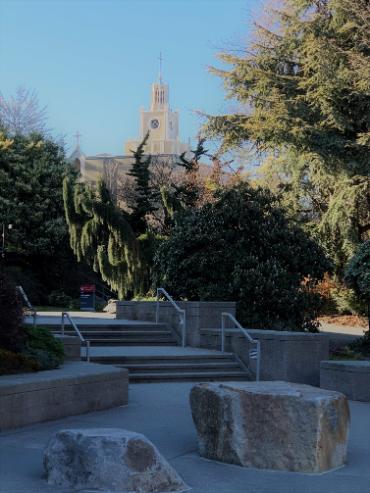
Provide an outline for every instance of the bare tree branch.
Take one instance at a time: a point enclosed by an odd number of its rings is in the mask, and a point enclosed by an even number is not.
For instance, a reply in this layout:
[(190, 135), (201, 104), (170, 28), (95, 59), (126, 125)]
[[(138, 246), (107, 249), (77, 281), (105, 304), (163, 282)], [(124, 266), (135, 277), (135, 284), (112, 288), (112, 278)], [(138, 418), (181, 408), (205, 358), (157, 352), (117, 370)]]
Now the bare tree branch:
[(7, 100), (0, 91), (0, 126), (4, 127), (11, 134), (16, 135), (28, 135), (34, 132), (40, 133), (45, 135), (51, 130), (46, 127), (47, 119), (46, 106), (40, 107), (36, 92), (19, 87), (14, 96), (10, 96)]

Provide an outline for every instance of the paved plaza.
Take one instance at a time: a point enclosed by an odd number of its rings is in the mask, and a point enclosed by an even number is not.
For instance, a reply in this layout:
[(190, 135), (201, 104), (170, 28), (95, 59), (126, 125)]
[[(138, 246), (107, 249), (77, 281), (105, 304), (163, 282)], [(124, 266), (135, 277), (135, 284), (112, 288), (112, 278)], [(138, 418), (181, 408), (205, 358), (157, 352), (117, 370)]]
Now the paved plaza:
[(0, 434), (0, 493), (65, 493), (69, 490), (48, 486), (43, 478), (42, 458), (43, 450), (49, 438), (55, 431), (65, 428), (78, 428), (109, 427), (122, 428), (143, 433), (154, 443), (192, 489), (192, 493), (370, 493), (370, 404), (351, 402), (351, 424), (349, 444), (348, 465), (336, 471), (319, 475), (266, 471), (251, 469), (209, 461), (198, 456), (195, 428), (192, 421), (188, 399), (192, 383), (130, 384), (129, 405), (105, 411), (96, 412), (23, 428)]

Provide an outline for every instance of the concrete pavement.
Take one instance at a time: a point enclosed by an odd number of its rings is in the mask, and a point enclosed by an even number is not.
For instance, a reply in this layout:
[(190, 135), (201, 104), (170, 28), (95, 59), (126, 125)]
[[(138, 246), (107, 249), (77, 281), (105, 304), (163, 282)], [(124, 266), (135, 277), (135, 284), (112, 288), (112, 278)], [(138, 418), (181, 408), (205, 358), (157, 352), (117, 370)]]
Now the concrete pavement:
[(358, 337), (362, 336), (367, 329), (363, 327), (355, 326), (347, 326), (336, 324), (320, 321), (321, 325), (320, 332), (328, 333), (333, 334), (338, 334)]
[(149, 384), (130, 385), (129, 405), (105, 411), (93, 413), (28, 427), (0, 434), (0, 493), (70, 493), (69, 490), (48, 486), (42, 476), (42, 452), (50, 436), (56, 431), (63, 428), (113, 427), (124, 428), (145, 434), (159, 449), (175, 468), (194, 493), (370, 493), (370, 404), (355, 402), (350, 403), (352, 418), (349, 445), (348, 465), (338, 470), (320, 475), (314, 475), (256, 470), (209, 461), (198, 457), (195, 428), (192, 422), (188, 398), (192, 383)]

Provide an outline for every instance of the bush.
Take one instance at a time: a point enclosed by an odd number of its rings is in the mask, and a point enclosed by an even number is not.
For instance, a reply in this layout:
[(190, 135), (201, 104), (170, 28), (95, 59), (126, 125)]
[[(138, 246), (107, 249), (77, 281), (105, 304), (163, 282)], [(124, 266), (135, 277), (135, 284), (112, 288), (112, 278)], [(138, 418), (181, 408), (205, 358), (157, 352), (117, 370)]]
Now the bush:
[(345, 281), (349, 288), (351, 288), (355, 291), (357, 295), (361, 297), (363, 301), (368, 302), (370, 301), (370, 239), (362, 244), (356, 253), (352, 258), (348, 264), (345, 271)]
[(72, 298), (64, 293), (62, 290), (56, 290), (51, 292), (48, 298), (49, 304), (52, 306), (67, 308), (71, 305), (72, 301)]
[(156, 286), (164, 286), (173, 296), (191, 300), (238, 301), (238, 317), (249, 327), (298, 330), (316, 330), (315, 320), (321, 305), (321, 297), (315, 288), (318, 282), (331, 267), (321, 248), (300, 229), (290, 224), (271, 193), (262, 189), (253, 189), (245, 183), (233, 188), (217, 192), (215, 203), (207, 204), (198, 210), (187, 212), (178, 217), (172, 236), (161, 244), (155, 256), (154, 267), (154, 282)]
[(369, 326), (363, 337), (355, 341), (351, 346), (352, 349), (357, 350), (366, 356), (370, 356), (370, 239), (362, 244), (347, 266), (345, 272), (345, 281), (348, 286), (353, 289), (363, 302), (367, 304), (368, 310), (368, 314)]
[(336, 310), (339, 314), (348, 315), (346, 314), (357, 315), (366, 315), (366, 305), (362, 299), (356, 294), (354, 290), (342, 285), (339, 285), (331, 290), (331, 297), (334, 303)]
[(0, 273), (0, 347), (8, 350), (17, 352), (22, 349), (25, 338), (25, 334), (23, 328), (23, 311), (22, 304), (15, 285), (4, 273)]
[(38, 364), (40, 370), (45, 370), (57, 368), (64, 362), (64, 348), (62, 342), (57, 339), (51, 334), (49, 330), (43, 327), (26, 327), (27, 339), (23, 353), (24, 355), (35, 360)]
[(25, 355), (16, 353), (0, 348), (0, 375), (13, 374), (18, 373), (31, 372), (38, 371), (40, 368), (38, 363), (33, 359)]

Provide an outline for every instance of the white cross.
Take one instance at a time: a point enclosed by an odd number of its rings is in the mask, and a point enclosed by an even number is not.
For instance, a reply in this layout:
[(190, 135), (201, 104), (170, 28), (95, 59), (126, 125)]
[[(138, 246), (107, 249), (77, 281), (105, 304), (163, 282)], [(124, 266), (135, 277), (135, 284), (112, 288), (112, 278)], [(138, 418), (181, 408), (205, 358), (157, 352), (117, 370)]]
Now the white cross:
[(79, 146), (80, 142), (80, 137), (83, 135), (79, 133), (79, 132), (78, 130), (74, 136), (76, 138), (77, 142), (77, 146)]

